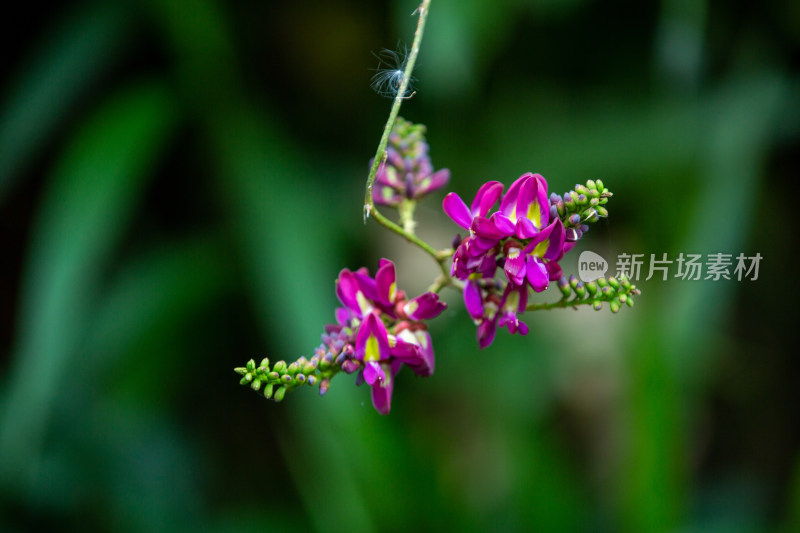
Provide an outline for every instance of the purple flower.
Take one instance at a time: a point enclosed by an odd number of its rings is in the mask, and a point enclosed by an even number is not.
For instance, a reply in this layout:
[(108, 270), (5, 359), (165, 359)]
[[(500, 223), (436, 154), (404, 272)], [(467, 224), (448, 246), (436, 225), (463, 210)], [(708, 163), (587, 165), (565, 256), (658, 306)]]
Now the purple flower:
[(415, 125), (398, 117), (389, 139), (386, 160), (379, 165), (372, 193), (374, 202), (381, 205), (399, 206), (405, 199), (418, 199), (446, 185), (449, 181), (450, 171), (446, 168), (434, 172), (428, 152), (429, 148), (424, 136), (425, 128), (422, 124)]
[(354, 272), (347, 269), (341, 271), (336, 283), (336, 293), (344, 307), (336, 310), (337, 325), (328, 325), (317, 357), (328, 365), (335, 364), (347, 373), (358, 372), (356, 384), (366, 383), (371, 387), (373, 404), (377, 411), (385, 415), (389, 412), (394, 378), (403, 365), (408, 365), (417, 375), (430, 376), (434, 369), (434, 354), (430, 336), (423, 321), (435, 318), (447, 307), (435, 293), (428, 292), (409, 300), (403, 291), (397, 289), (395, 265), (390, 261), (382, 258), (374, 279), (364, 267)]
[[(455, 249), (452, 258), (451, 276), (466, 281), (463, 294), (466, 308), (477, 325), (479, 346), (486, 347), (493, 341), (497, 327), (507, 327), (511, 333), (527, 334), (528, 326), (518, 318), (527, 305), (528, 286), (536, 292), (544, 291), (551, 281), (560, 279), (563, 274), (558, 262), (574, 245), (583, 230), (570, 220), (568, 229), (560, 217), (566, 215), (566, 204), (572, 201), (571, 196), (548, 195), (547, 181), (539, 174), (525, 173), (513, 182), (504, 195), (502, 183), (495, 181), (485, 182), (479, 189), (469, 208), (457, 193), (448, 193), (443, 202), (443, 210), (458, 226), (469, 230), (469, 235), (462, 240), (454, 242)], [(494, 280), (497, 265), (503, 269), (506, 280)], [(492, 212), (498, 200), (500, 208)], [(479, 280), (492, 280), (491, 284)]]

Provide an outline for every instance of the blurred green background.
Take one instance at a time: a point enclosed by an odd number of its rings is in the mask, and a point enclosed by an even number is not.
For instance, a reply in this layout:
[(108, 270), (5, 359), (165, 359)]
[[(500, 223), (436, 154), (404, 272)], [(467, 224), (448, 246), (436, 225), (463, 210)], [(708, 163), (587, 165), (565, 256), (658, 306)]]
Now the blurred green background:
[[(800, 364), (788, 351), (797, 324), (792, 190), (800, 168), (800, 3), (792, 2), (521, 0), (433, 0), (416, 76), (418, 94), (404, 104), (401, 115), (427, 125), (433, 163), (452, 170), (450, 189), (469, 199), (486, 179), (510, 182), (526, 171), (542, 172), (556, 193), (599, 177), (614, 191), (609, 219), (596, 225), (561, 265), (576, 274), (578, 252), (591, 249), (612, 261), (619, 253), (761, 253), (758, 281), (638, 281), (644, 295), (620, 313), (566, 310), (527, 314), (528, 337), (499, 333), (494, 346), (480, 352), (458, 293), (444, 292), (451, 308), (432, 324), (438, 372), (427, 380), (400, 373), (390, 417), (381, 417), (370, 407), (369, 390), (340, 375), (324, 399), (308, 388), (275, 405), (241, 386), (232, 369), (253, 358), (293, 359), (317, 346), (324, 322), (333, 322), (334, 280), (340, 268), (376, 267), (380, 256), (396, 260), (400, 285), (416, 295), (437, 273), (429, 257), (360, 216), (364, 181), (391, 104), (368, 88), (378, 51), (412, 39), (415, 2), (338, 0), (297, 2), (186, 0), (65, 2), (50, 11), (30, 4), (6, 21), (0, 130), (0, 531), (397, 531), (406, 530), (583, 531), (800, 531)], [(420, 233), (436, 247), (448, 246), (457, 228), (440, 210), (441, 192), (420, 207)]]

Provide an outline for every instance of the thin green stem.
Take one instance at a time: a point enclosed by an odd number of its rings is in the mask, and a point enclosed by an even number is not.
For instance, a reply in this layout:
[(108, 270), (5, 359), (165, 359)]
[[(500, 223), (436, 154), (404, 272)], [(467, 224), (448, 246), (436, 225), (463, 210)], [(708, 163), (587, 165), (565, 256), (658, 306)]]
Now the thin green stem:
[(526, 312), (531, 311), (550, 310), (552, 309), (574, 307), (580, 305), (591, 304), (595, 303), (593, 299), (570, 298), (564, 298), (558, 301), (549, 303), (539, 303), (529, 304), (525, 309)]
[(379, 166), (385, 161), (388, 139), (397, 117), (406, 93), (413, 69), (417, 58), (428, 13), (430, 0), (423, 0), (418, 9), (419, 17), (414, 39), (404, 72), (402, 81), (397, 93), (386, 124), (367, 179), (364, 203), (364, 220), (365, 224), (368, 217), (375, 214), (377, 220), (377, 210), (373, 201), (372, 194), (373, 186)]
[(419, 247), (431, 256), (438, 264), (446, 281), (441, 282), (440, 287), (450, 283), (450, 278), (445, 263), (447, 256), (437, 252), (434, 248), (414, 235), (412, 221), (413, 205), (403, 222), (404, 229), (382, 215), (375, 206), (372, 195), (373, 187), (377, 172), (380, 166), (386, 160), (386, 149), (389, 137), (406, 94), (408, 86), (417, 58), (429, 10), (430, 0), (423, 0), (417, 10), (419, 17), (413, 43), (406, 64), (401, 83), (396, 95), (369, 173), (366, 184), (364, 204), (364, 223), (371, 216), (381, 225)]

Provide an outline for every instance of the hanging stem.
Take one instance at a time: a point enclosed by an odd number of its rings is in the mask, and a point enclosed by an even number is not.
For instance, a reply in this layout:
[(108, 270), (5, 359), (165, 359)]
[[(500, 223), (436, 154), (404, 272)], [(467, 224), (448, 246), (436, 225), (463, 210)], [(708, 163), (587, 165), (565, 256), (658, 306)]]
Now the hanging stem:
[(417, 10), (419, 14), (418, 22), (412, 46), (406, 65), (401, 83), (395, 98), (367, 179), (364, 204), (364, 220), (365, 224), (368, 217), (374, 214), (377, 221), (383, 224), (378, 217), (376, 208), (372, 196), (373, 186), (379, 166), (386, 160), (386, 148), (390, 133), (393, 127), (406, 94), (410, 78), (417, 58), (428, 13), (430, 0), (423, 0)]
[(430, 0), (423, 0), (417, 10), (419, 17), (413, 43), (406, 64), (401, 83), (396, 95), (367, 179), (364, 203), (364, 223), (371, 216), (381, 225), (419, 247), (427, 253), (436, 261), (445, 277), (449, 279), (444, 257), (428, 244), (417, 237), (413, 233), (413, 225), (408, 221), (403, 222), (406, 228), (402, 228), (382, 215), (375, 206), (372, 195), (373, 187), (378, 169), (385, 162), (387, 155), (386, 150), (389, 136), (396, 120), (401, 106), (406, 97), (406, 93), (413, 69), (418, 55), (421, 42), (429, 9)]

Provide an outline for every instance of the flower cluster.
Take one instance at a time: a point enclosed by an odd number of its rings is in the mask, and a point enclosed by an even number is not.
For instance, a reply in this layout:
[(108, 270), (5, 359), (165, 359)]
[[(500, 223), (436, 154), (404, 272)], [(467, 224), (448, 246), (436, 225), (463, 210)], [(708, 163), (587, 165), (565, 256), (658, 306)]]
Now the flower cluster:
[[(517, 179), (503, 195), (504, 185), (496, 180), (481, 185), (470, 207), (455, 193), (448, 193), (443, 202), (443, 210), (456, 224), (469, 231), (468, 236), (455, 242), (451, 273), (453, 277), (465, 281), (463, 295), (466, 307), (478, 328), (477, 335), (480, 348), (490, 345), (494, 339), (497, 327), (507, 327), (511, 333), (527, 334), (528, 326), (517, 317), (526, 309), (529, 291), (540, 292), (564, 276), (558, 263), (588, 229), (586, 222), (593, 222), (608, 214), (603, 206), (611, 195), (601, 182), (588, 181), (586, 186), (580, 185), (562, 197), (555, 194), (548, 196), (547, 181), (539, 174), (526, 173)], [(498, 267), (503, 269), (506, 279), (494, 279)], [(491, 212), (499, 201), (498, 211)]]
[(379, 166), (372, 194), (375, 204), (397, 207), (405, 200), (415, 200), (446, 185), (450, 178), (450, 169), (441, 169), (435, 172), (428, 154), (429, 146), (425, 139), (425, 126), (421, 124), (414, 124), (398, 117), (389, 137), (386, 153), (386, 161)]
[(409, 300), (403, 291), (397, 289), (395, 266), (390, 260), (382, 259), (375, 277), (371, 278), (366, 268), (353, 271), (342, 269), (336, 283), (336, 293), (342, 305), (335, 313), (337, 323), (326, 325), (321, 344), (310, 359), (303, 357), (288, 365), (283, 361), (276, 362), (271, 371), (266, 358), (258, 368), (252, 360), (247, 366), (235, 370), (243, 376), (242, 384), (250, 383), (256, 391), (264, 383), (266, 397), (281, 401), (287, 391), (303, 384), (313, 385), (319, 381), (320, 395), (327, 392), (332, 377), (340, 371), (348, 373), (358, 372), (357, 385), (367, 383), (371, 388), (372, 401), (376, 410), (382, 414), (389, 414), (395, 377), (405, 364), (420, 377), (433, 374), (435, 361), (431, 338), (424, 321), (438, 316), (447, 306), (436, 294), (430, 291)]

